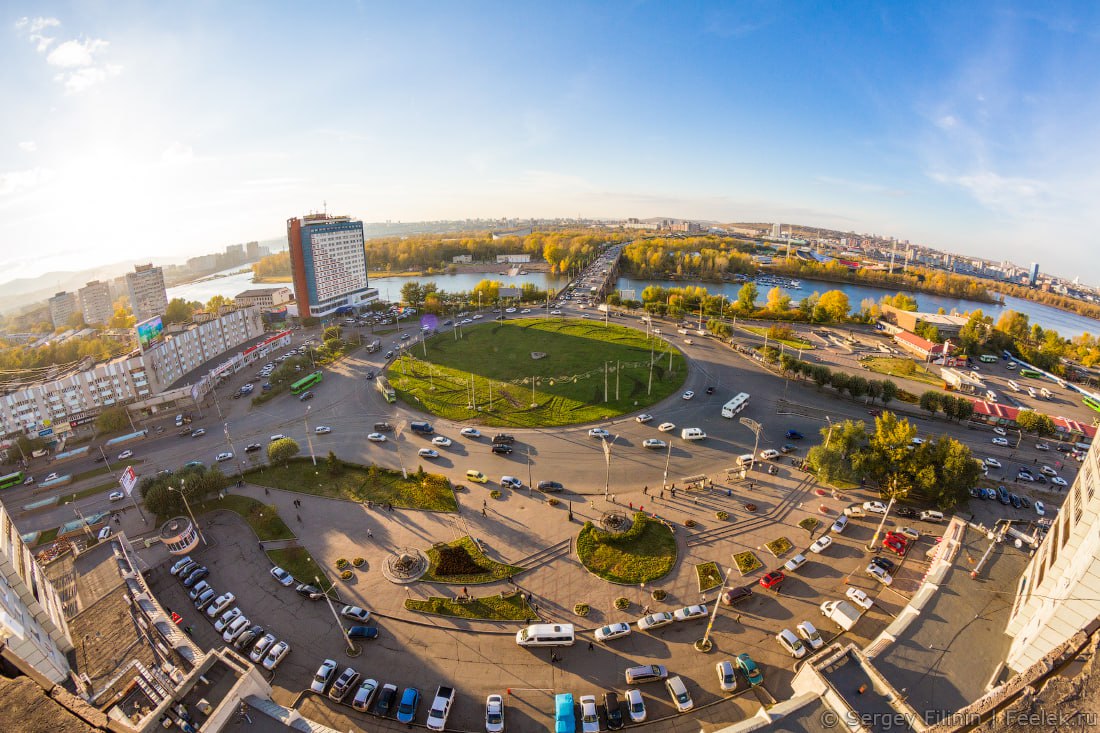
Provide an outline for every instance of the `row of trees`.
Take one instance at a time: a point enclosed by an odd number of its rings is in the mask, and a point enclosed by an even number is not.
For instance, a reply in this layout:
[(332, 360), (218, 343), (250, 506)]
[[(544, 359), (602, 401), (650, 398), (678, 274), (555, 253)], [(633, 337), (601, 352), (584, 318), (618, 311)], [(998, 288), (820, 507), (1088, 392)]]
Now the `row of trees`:
[(953, 438), (944, 435), (916, 446), (913, 442), (918, 429), (907, 420), (887, 411), (876, 418), (873, 432), (869, 433), (864, 421), (845, 421), (821, 430), (822, 443), (810, 449), (807, 455), (808, 466), (824, 481), (870, 481), (877, 485), (882, 496), (895, 499), (916, 498), (934, 501), (941, 509), (951, 509), (967, 499), (969, 490), (975, 486), (981, 473), (981, 468), (968, 446)]
[(1080, 300), (1053, 292), (1041, 290), (1037, 288), (1001, 282), (992, 283), (989, 287), (994, 290), (1011, 296), (1036, 302), (1096, 319), (1100, 319), (1100, 305)]
[[(471, 291), (449, 292), (440, 291), (436, 283), (422, 283), (411, 281), (404, 284), (401, 290), (402, 303), (426, 312), (441, 315), (479, 303), (486, 306), (495, 305), (501, 301), (500, 291), (504, 284), (499, 281), (483, 279)], [(544, 302), (549, 294), (532, 283), (525, 283), (521, 286), (519, 301), (524, 302)]]
[(823, 365), (807, 362), (768, 346), (764, 359), (777, 364), (785, 376), (810, 379), (820, 388), (831, 386), (839, 393), (847, 392), (849, 396), (856, 399), (867, 397), (872, 402), (879, 401), (885, 405), (897, 398), (902, 393), (897, 384), (891, 380), (870, 380), (858, 375), (852, 375), (846, 372), (832, 370)]
[(633, 242), (625, 247), (622, 254), (622, 266), (627, 273), (639, 277), (684, 277), (715, 280), (734, 274), (752, 274), (757, 268), (751, 256), (756, 247), (753, 243), (726, 237), (712, 236), (680, 238), (647, 238)]
[(882, 270), (863, 268), (853, 269), (837, 260), (822, 263), (793, 257), (776, 261), (769, 267), (769, 271), (797, 278), (822, 279), (936, 294), (957, 298), (989, 302), (994, 302), (988, 291), (987, 284), (977, 279), (930, 269), (910, 266), (902, 273), (892, 273)]
[(739, 290), (736, 299), (728, 300), (724, 295), (711, 295), (705, 287), (689, 285), (669, 288), (654, 285), (646, 287), (641, 293), (642, 305), (648, 312), (675, 317), (698, 314), (701, 310), (704, 316), (765, 318), (778, 320), (820, 323), (835, 323), (849, 321), (852, 317), (848, 295), (841, 290), (833, 290), (820, 294), (815, 292), (800, 301), (797, 307), (792, 307), (790, 297), (778, 286), (768, 292), (764, 307), (756, 306), (759, 292), (755, 282), (747, 282)]
[(230, 482), (218, 467), (193, 466), (182, 469), (171, 475), (159, 475), (143, 478), (139, 484), (139, 492), (147, 509), (160, 518), (176, 516), (184, 514), (186, 509), (181, 493), (185, 494), (192, 506), (227, 488)]

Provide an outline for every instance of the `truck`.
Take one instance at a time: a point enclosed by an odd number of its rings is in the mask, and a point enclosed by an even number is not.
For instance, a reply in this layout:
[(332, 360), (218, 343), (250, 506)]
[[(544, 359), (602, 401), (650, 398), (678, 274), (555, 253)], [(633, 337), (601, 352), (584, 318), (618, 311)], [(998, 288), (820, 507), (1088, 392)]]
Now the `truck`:
[(438, 731), (443, 731), (452, 705), (455, 697), (455, 691), (452, 687), (444, 686), (439, 686), (431, 706), (426, 722), (426, 726), (429, 730)]
[(845, 600), (824, 601), (820, 606), (821, 614), (838, 625), (842, 629), (846, 631), (851, 630), (862, 614), (853, 606)]
[(367, 349), (368, 353), (372, 353), (378, 351), (381, 347), (381, 339), (375, 339), (367, 345)]

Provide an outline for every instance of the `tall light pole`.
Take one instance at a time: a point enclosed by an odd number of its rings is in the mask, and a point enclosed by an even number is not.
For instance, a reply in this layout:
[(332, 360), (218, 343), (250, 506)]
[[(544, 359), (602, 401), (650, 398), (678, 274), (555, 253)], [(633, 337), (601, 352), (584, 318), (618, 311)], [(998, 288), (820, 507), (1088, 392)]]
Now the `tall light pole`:
[(325, 590), (319, 578), (315, 575), (315, 581), (318, 588), (323, 590), (324, 596), (336, 622), (336, 626), (341, 630), (347, 644), (347, 651), (354, 652), (355, 648), (332, 603), (331, 597), (329, 595), (328, 590), (331, 590), (334, 584), (330, 585), (329, 589)]
[(826, 416), (826, 418), (829, 423), (829, 430), (827, 434), (827, 440), (825, 445), (825, 449), (828, 449), (831, 440), (831, 436), (834, 426), (832, 421), (831, 416)]
[(758, 422), (749, 418), (743, 417), (738, 419), (742, 425), (754, 432), (755, 438), (753, 453), (753, 463), (750, 464), (750, 471), (752, 466), (755, 465), (759, 441), (760, 434), (762, 430), (762, 425)]
[(715, 622), (718, 609), (721, 604), (721, 599), (732, 573), (733, 567), (728, 567), (717, 596), (714, 602), (714, 606), (703, 638), (695, 643), (695, 648), (699, 651), (705, 652), (710, 650), (712, 645), (709, 638), (714, 622)]
[(670, 462), (672, 442), (672, 438), (670, 435), (667, 445), (666, 462), (662, 482), (662, 491), (666, 487), (668, 476)]
[(601, 441), (605, 459), (605, 466), (606, 470), (605, 475), (605, 491), (604, 495), (606, 500), (609, 494), (609, 479), (610, 473), (611, 451), (612, 444), (617, 440), (618, 434), (609, 441), (606, 438)]
[(886, 509), (874, 534), (870, 542), (866, 547), (866, 550), (873, 551), (884, 526), (887, 518), (895, 502), (894, 489), (896, 489), (896, 477), (891, 478), (892, 495), (887, 505)]
[(244, 473), (243, 465), (239, 456), (236, 451), (230, 435), (228, 422), (223, 425), (223, 431), (230, 451), (236, 460), (240, 477), (243, 479), (243, 471)]
[(203, 542), (204, 545), (209, 545), (190, 507), (184, 488), (185, 481), (181, 478), (181, 485), (178, 489), (170, 486), (165, 487), (170, 491), (175, 491), (179, 493), (183, 499), (185, 506), (195, 528)]
[(310, 431), (308, 420), (308, 415), (312, 405), (306, 407), (306, 411), (304, 417), (304, 422), (308, 445), (310, 450), (310, 454), (313, 466), (317, 466), (317, 462), (312, 442), (312, 435)]

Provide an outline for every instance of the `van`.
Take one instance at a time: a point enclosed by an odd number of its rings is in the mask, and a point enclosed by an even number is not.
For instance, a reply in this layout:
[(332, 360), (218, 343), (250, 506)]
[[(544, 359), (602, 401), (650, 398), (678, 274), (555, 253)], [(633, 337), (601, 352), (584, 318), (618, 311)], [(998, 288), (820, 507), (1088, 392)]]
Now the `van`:
[(685, 685), (680, 676), (674, 676), (666, 681), (666, 687), (677, 711), (682, 713), (690, 711), (694, 705), (693, 701)]
[(570, 624), (534, 624), (521, 629), (516, 635), (516, 644), (523, 647), (543, 647), (572, 646), (575, 641), (574, 625)]
[(662, 665), (643, 665), (629, 668), (625, 671), (626, 684), (630, 685), (639, 684), (663, 680), (668, 677), (667, 668)]
[(411, 431), (420, 434), (430, 434), (434, 433), (434, 428), (430, 423), (423, 421), (412, 421), (409, 426)]
[(681, 432), (681, 439), (695, 441), (704, 439), (708, 436), (701, 428), (684, 428)]
[(921, 520), (932, 522), (941, 522), (944, 520), (944, 516), (942, 512), (934, 510), (927, 510), (921, 512), (919, 516)]
[(753, 454), (744, 454), (738, 457), (737, 462), (738, 467), (743, 468), (749, 468), (753, 465), (754, 459)]

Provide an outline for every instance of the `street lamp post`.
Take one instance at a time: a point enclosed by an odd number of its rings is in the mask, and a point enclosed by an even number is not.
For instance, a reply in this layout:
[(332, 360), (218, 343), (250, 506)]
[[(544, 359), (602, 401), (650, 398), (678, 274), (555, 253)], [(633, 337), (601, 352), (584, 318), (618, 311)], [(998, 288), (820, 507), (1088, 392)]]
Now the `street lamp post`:
[(223, 425), (223, 430), (230, 452), (236, 460), (238, 467), (239, 476), (243, 479), (243, 475), (244, 471), (242, 462), (235, 448), (230, 435), (228, 422)]
[(356, 649), (352, 643), (350, 638), (337, 613), (328, 592), (334, 585), (330, 585), (329, 590), (324, 590), (323, 585), (316, 575), (315, 580), (317, 587), (323, 589), (325, 598), (336, 623), (337, 628), (339, 628), (347, 644), (347, 650), (353, 653)]
[(721, 599), (734, 569), (730, 566), (727, 570), (717, 596), (703, 638), (695, 643), (695, 648), (699, 651), (706, 652), (710, 650), (712, 645), (709, 639), (716, 617), (718, 609), (721, 604)]
[(317, 462), (312, 442), (312, 435), (310, 431), (308, 420), (308, 415), (312, 406), (307, 406), (304, 418), (304, 422), (308, 446), (310, 450), (310, 454), (313, 466), (317, 466)]
[(609, 496), (609, 491), (610, 463), (611, 461), (611, 448), (618, 436), (617, 434), (609, 441), (605, 439), (601, 442), (605, 457), (605, 494), (604, 492), (605, 499)]
[(667, 484), (671, 453), (672, 441), (671, 436), (667, 443), (666, 464), (665, 464), (662, 482), (662, 490), (664, 490)]
[[(879, 524), (876, 528), (875, 532), (870, 542), (866, 547), (866, 550), (873, 551), (885, 524), (886, 520), (895, 501), (895, 497), (892, 495), (888, 503), (885, 511)], [(891, 488), (896, 490), (896, 478), (891, 479)]]
[(760, 434), (762, 430), (762, 425), (758, 422), (749, 418), (743, 417), (738, 420), (742, 425), (754, 432), (755, 438), (753, 453), (753, 462), (750, 467), (755, 464), (759, 442)]
[(208, 542), (197, 521), (190, 507), (184, 488), (185, 483), (183, 479), (181, 479), (181, 485), (178, 489), (170, 486), (165, 487), (170, 491), (175, 491), (179, 493), (183, 499), (187, 511), (197, 532), (202, 540), (204, 545), (208, 545)]

